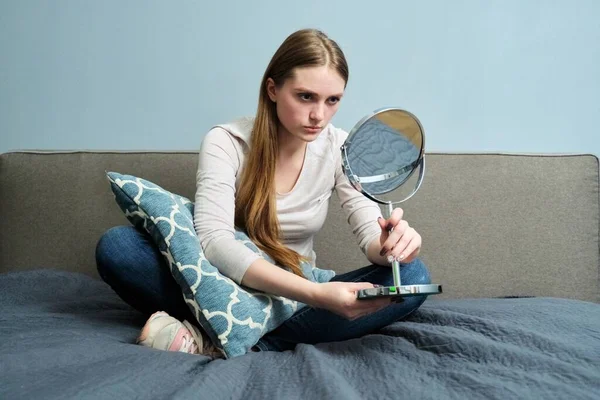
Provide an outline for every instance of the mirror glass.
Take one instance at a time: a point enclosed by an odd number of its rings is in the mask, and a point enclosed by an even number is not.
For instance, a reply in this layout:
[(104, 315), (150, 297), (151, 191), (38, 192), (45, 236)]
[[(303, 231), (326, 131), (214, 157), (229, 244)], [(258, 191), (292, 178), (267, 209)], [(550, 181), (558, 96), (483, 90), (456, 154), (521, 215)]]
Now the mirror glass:
[[(361, 120), (351, 131), (342, 149), (342, 154), (344, 171), (355, 188), (379, 203), (386, 204), (390, 202), (378, 199), (377, 195), (389, 193), (404, 184), (419, 167), (424, 168), (424, 134), (421, 124), (415, 116), (407, 111), (395, 108), (389, 108), (377, 111)], [(394, 202), (401, 202), (414, 194), (420, 185), (422, 177), (420, 172), (420, 178), (411, 194), (404, 199), (398, 199)]]

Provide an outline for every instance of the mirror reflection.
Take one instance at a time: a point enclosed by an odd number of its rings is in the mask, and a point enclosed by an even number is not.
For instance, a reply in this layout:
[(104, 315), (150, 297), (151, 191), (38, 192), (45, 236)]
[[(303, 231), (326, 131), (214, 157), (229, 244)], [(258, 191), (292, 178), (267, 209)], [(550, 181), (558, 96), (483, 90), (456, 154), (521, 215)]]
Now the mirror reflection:
[(424, 138), (422, 128), (416, 117), (406, 111), (397, 109), (391, 109), (377, 112), (360, 123), (352, 130), (345, 145), (346, 171), (351, 181), (357, 189), (372, 195), (378, 195), (391, 192), (407, 181), (420, 164), (423, 156)]

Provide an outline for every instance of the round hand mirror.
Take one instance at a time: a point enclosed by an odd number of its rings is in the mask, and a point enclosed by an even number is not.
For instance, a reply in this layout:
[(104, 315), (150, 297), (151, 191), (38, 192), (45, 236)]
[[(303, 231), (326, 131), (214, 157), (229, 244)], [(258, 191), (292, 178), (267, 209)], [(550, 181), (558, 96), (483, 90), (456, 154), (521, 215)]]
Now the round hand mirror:
[[(424, 145), (425, 139), (422, 125), (414, 115), (404, 110), (396, 108), (385, 108), (376, 111), (360, 120), (351, 131), (341, 148), (342, 154), (342, 168), (354, 188), (370, 199), (387, 207), (387, 219), (391, 213), (394, 205), (406, 201), (417, 192), (423, 180), (425, 168)], [(358, 292), (358, 298), (363, 299), (378, 297), (396, 297), (399, 301), (408, 296), (440, 294), (443, 286), (437, 284), (417, 285), (402, 285), (400, 275), (400, 263), (395, 260), (392, 264), (394, 286), (365, 289)], [(413, 189), (396, 200), (386, 199), (382, 195), (394, 192), (408, 181), (418, 169), (418, 174)]]

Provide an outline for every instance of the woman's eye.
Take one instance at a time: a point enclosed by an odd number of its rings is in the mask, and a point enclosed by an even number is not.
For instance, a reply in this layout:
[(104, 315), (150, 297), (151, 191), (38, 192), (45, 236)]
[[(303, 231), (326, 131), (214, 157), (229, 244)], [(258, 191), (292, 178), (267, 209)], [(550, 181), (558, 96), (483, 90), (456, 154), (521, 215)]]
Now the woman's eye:
[(338, 103), (340, 99), (337, 97), (332, 97), (328, 99), (328, 100), (330, 104), (334, 104)]
[(312, 98), (312, 94), (308, 93), (300, 93), (299, 95), (300, 99), (306, 101), (310, 101)]

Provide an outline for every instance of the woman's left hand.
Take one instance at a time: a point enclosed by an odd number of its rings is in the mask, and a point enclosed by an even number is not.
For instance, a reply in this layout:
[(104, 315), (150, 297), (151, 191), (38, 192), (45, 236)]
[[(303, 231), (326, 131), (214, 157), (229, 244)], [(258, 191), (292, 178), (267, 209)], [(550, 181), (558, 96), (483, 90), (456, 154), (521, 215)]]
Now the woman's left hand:
[[(377, 220), (382, 230), (380, 238), (381, 251), (380, 255), (386, 258), (390, 265), (395, 258), (398, 262), (407, 263), (415, 259), (418, 255), (421, 249), (422, 239), (415, 229), (409, 226), (408, 222), (402, 219), (404, 211), (400, 208), (396, 208), (387, 220), (381, 217)], [(389, 229), (393, 229), (391, 233)]]

